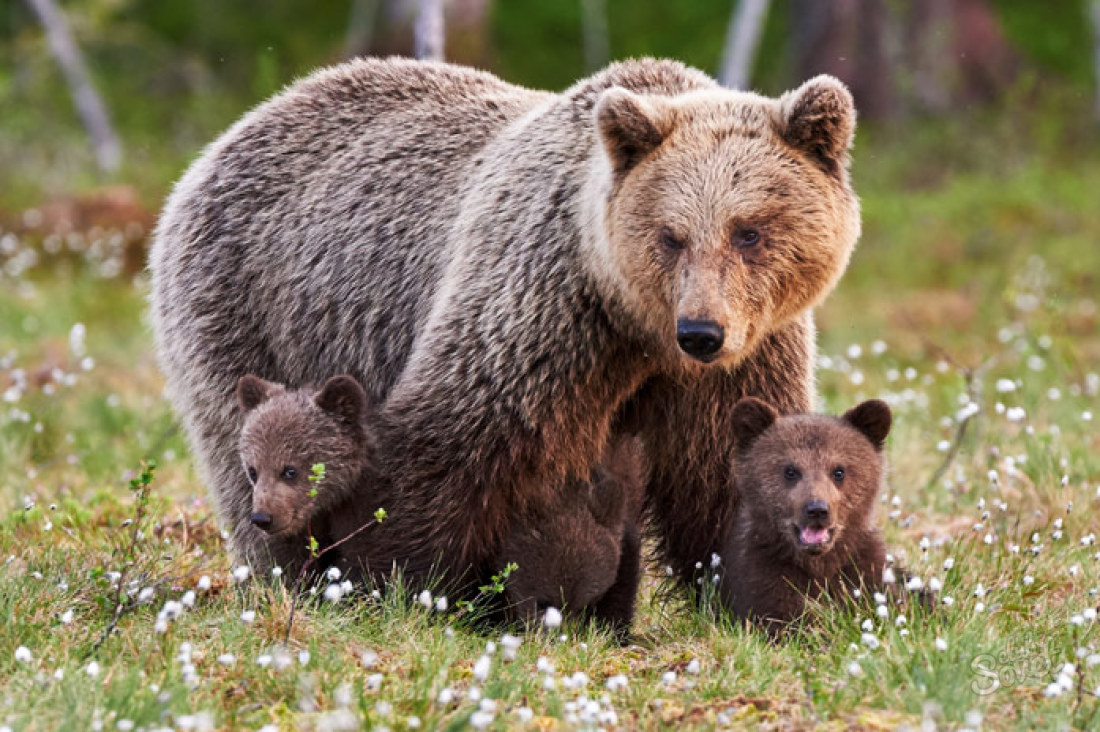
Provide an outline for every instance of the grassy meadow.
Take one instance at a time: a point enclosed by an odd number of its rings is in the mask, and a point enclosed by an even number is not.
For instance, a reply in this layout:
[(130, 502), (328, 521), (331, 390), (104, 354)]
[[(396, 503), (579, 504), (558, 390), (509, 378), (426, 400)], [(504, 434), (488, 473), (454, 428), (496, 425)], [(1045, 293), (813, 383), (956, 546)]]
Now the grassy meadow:
[[(126, 247), (143, 232), (100, 226), (54, 234), (45, 201), (0, 201), (0, 729), (453, 729), (678, 728), (971, 729), (1096, 728), (1100, 722), (1100, 633), (1097, 625), (1100, 511), (1100, 151), (1095, 128), (1005, 115), (860, 133), (854, 171), (864, 206), (864, 236), (844, 280), (819, 313), (821, 407), (836, 413), (869, 396), (887, 399), (895, 409), (895, 428), (887, 447), (892, 469), (878, 515), (894, 557), (937, 594), (937, 609), (878, 607), (872, 599), (815, 608), (811, 620), (778, 643), (721, 615), (710, 601), (697, 609), (665, 586), (659, 561), (649, 571), (630, 645), (590, 627), (568, 626), (516, 639), (471, 627), (460, 615), (392, 592), (383, 599), (327, 601), (320, 592), (300, 603), (288, 638), (289, 578), (235, 576), (208, 500), (165, 399), (143, 307), (149, 285)], [(176, 160), (148, 196), (151, 211), (182, 163)]]

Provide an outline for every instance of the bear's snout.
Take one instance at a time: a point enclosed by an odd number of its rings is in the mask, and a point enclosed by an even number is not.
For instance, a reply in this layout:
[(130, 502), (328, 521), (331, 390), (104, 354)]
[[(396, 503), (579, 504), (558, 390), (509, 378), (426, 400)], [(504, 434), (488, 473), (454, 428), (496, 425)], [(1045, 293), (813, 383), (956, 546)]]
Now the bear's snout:
[(715, 321), (682, 318), (677, 323), (677, 342), (681, 350), (686, 354), (704, 363), (711, 362), (721, 349), (725, 339), (725, 332), (723, 327)]
[(262, 512), (252, 512), (250, 519), (252, 524), (265, 531), (270, 532), (273, 526), (273, 518), (270, 514)]
[(804, 514), (805, 520), (809, 523), (814, 523), (819, 525), (823, 525), (828, 523), (830, 516), (830, 510), (827, 502), (819, 499), (807, 502), (804, 507)]

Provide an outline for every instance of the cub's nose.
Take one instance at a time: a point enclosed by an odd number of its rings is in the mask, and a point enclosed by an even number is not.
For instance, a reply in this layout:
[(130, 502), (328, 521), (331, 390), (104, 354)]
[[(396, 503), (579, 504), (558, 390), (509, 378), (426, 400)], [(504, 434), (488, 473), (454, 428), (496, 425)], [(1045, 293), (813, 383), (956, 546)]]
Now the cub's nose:
[(677, 324), (677, 342), (681, 350), (686, 354), (698, 360), (705, 362), (712, 360), (713, 356), (721, 349), (724, 341), (724, 328), (714, 321), (702, 320), (680, 319)]
[(805, 505), (805, 514), (807, 521), (821, 524), (826, 523), (829, 519), (829, 508), (827, 502), (820, 500), (812, 500)]
[(250, 520), (253, 524), (264, 531), (270, 531), (273, 523), (273, 519), (271, 515), (261, 512), (255, 512), (251, 514)]

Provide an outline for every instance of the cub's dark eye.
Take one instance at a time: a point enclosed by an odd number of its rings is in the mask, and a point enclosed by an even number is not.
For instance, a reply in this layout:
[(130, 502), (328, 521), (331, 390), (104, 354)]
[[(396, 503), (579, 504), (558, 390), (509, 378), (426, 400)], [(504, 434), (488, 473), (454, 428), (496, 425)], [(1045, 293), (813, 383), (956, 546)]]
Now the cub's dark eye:
[(659, 235), (659, 240), (662, 246), (673, 251), (679, 251), (683, 249), (685, 245), (683, 240), (679, 238), (676, 234), (666, 227), (661, 229)]
[(761, 239), (759, 232), (753, 229), (739, 229), (734, 233), (733, 240), (734, 245), (740, 248), (750, 248), (755, 246), (760, 243)]
[(287, 481), (292, 481), (296, 478), (298, 473), (297, 469), (292, 466), (285, 466), (282, 471), (282, 478)]
[(832, 472), (832, 478), (834, 482), (838, 484), (842, 483), (846, 475), (846, 470), (842, 467), (836, 467)]
[(784, 476), (788, 481), (793, 482), (798, 481), (802, 476), (801, 472), (794, 466), (789, 465), (784, 468)]
[(253, 467), (247, 467), (247, 475), (250, 482), (254, 485), (258, 478), (257, 470)]

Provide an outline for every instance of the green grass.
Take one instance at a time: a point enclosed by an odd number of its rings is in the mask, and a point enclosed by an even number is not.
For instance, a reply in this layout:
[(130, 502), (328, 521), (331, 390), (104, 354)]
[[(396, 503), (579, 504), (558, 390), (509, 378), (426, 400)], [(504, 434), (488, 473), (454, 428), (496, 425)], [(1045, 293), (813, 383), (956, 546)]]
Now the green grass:
[[(470, 691), (495, 702), (493, 728), (517, 726), (521, 707), (532, 710), (528, 728), (551, 728), (592, 716), (605, 728), (758, 727), (892, 728), (929, 721), (950, 727), (1013, 728), (1095, 727), (1100, 722), (1097, 622), (1083, 613), (1098, 606), (1098, 547), (1087, 538), (1100, 531), (1100, 302), (1100, 224), (1093, 194), (1100, 186), (1100, 158), (1093, 133), (1052, 134), (1027, 126), (1020, 149), (1005, 145), (1018, 132), (1005, 123), (971, 146), (964, 128), (861, 137), (855, 170), (865, 209), (865, 235), (844, 282), (821, 310), (819, 385), (825, 408), (836, 413), (872, 395), (890, 399), (897, 425), (888, 446), (892, 469), (878, 519), (900, 564), (941, 587), (937, 609), (893, 608), (881, 619), (872, 600), (824, 604), (807, 624), (780, 642), (662, 592), (660, 566), (647, 578), (632, 646), (622, 647), (588, 626), (526, 636), (512, 662), (498, 646), (485, 680), (474, 679), (473, 666), (500, 634), (474, 631), (456, 615), (426, 610), (395, 593), (376, 600), (302, 603), (285, 646), (290, 597), (281, 580), (236, 582), (209, 504), (165, 400), (143, 317), (145, 282), (98, 275), (99, 255), (76, 253), (55, 267), (51, 257), (17, 276), (0, 274), (0, 638), (0, 724), (20, 729), (86, 728), (97, 719), (105, 729), (175, 727), (340, 729), (349, 720), (404, 730), (415, 716), (425, 728), (464, 728), (479, 706)], [(136, 501), (128, 483), (150, 457), (159, 462), (140, 540), (128, 550)], [(931, 482), (957, 429), (955, 418), (969, 392), (979, 407), (944, 478)], [(213, 582), (162, 634), (155, 631), (158, 610), (197, 587), (203, 574)], [(117, 594), (109, 573), (124, 571), (126, 598), (152, 586), (152, 599), (123, 614), (109, 636)], [(1066, 663), (1076, 664), (1072, 689), (1053, 698), (1043, 695)], [(83, 349), (70, 346), (73, 325), (86, 326)], [(39, 249), (41, 241), (24, 235), (17, 246)], [(554, 665), (552, 675), (537, 670), (540, 656)], [(30, 661), (16, 660), (19, 646), (29, 649)], [(626, 688), (605, 688), (620, 673)]]

